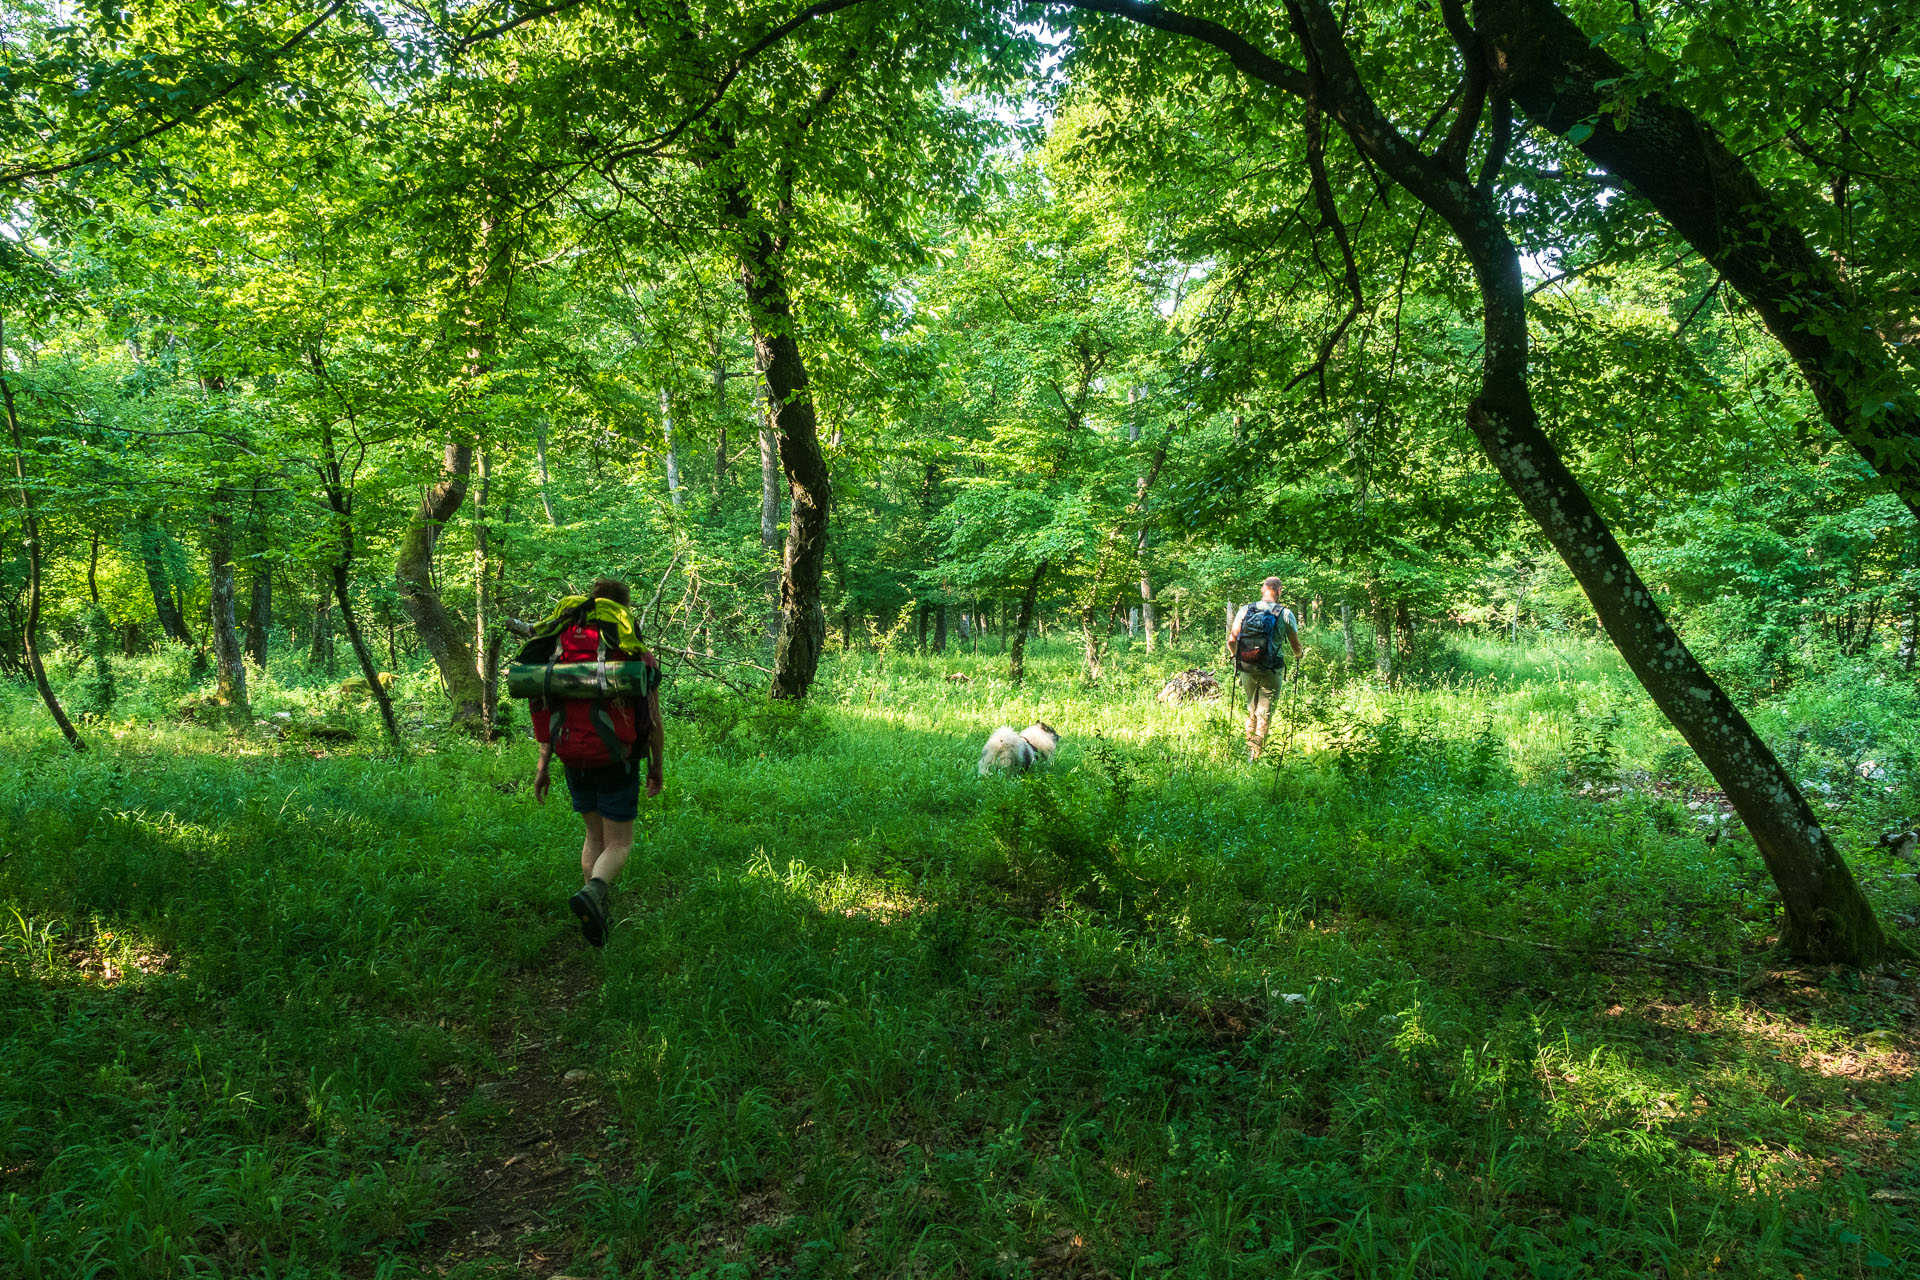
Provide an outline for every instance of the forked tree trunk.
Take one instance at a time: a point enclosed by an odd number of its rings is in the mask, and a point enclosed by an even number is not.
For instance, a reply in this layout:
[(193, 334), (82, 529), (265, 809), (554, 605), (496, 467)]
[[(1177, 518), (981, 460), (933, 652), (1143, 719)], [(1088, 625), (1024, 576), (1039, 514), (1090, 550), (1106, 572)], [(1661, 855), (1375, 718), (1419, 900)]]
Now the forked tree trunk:
[(1417, 149), (1378, 109), (1364, 87), (1327, 0), (1296, 0), (1292, 13), (1313, 70), (1309, 100), (1320, 97), (1360, 150), (1449, 226), (1473, 267), (1483, 306), (1481, 387), (1468, 407), (1467, 422), (1489, 458), (1585, 590), (1614, 643), (1651, 697), (1699, 756), (1751, 832), (1783, 900), (1782, 950), (1803, 960), (1865, 965), (1912, 951), (1883, 932), (1868, 902), (1802, 793), (1763, 740), (1675, 633), (1604, 521), (1540, 425), (1530, 392), (1526, 294), (1519, 253), (1504, 227), (1492, 177), (1472, 185)]
[(1552, 0), (1475, 0), (1474, 9), (1490, 82), (1541, 128), (1564, 137), (1578, 127), (1586, 135), (1577, 147), (1604, 170), (1626, 181), (1745, 298), (1800, 369), (1829, 424), (1878, 472), (1916, 515), (1920, 515), (1920, 404), (1879, 330), (1879, 317), (1864, 316), (1826, 258), (1810, 243), (1785, 206), (1697, 115), (1657, 90), (1635, 94), (1631, 111), (1613, 109), (1619, 85), (1632, 82), (1633, 74), (1570, 20)]
[[(331, 423), (323, 419), (321, 435), (323, 453), (321, 471), (323, 488), (334, 517), (338, 539), (337, 557), (328, 572), (344, 626), (370, 692), (380, 712), (384, 731), (396, 753), (405, 750), (390, 696), (380, 680), (378, 671), (353, 612), (350, 588), (350, 572), (354, 551), (351, 499), (335, 445)], [(317, 373), (325, 367), (316, 355), (312, 360)]]
[(415, 518), (403, 537), (396, 561), (395, 582), (403, 606), (436, 666), (452, 708), (450, 727), (475, 733), (484, 729), (484, 687), (474, 651), (432, 583), (433, 551), (441, 531), (463, 503), (474, 455), (472, 446), (456, 443), (445, 446), (443, 478), (425, 492)]
[[(14, 468), (28, 560), (28, 594), (27, 611), (22, 630), (26, 661), (38, 692), (52, 719), (74, 752), (86, 751), (86, 743), (67, 716), (48, 680), (38, 646), (37, 632), (42, 600), (41, 565), (42, 551), (38, 523), (25, 474), (23, 440), (18, 418), (14, 394), (10, 381), (0, 371), (0, 389), (14, 454)], [(0, 326), (0, 360), (4, 360), (5, 340), (4, 328)]]
[(746, 231), (755, 221), (742, 188), (730, 191), (728, 213), (746, 238), (739, 247), (741, 270), (754, 337), (756, 367), (765, 383), (770, 434), (789, 484), (790, 510), (780, 577), (780, 609), (770, 694), (775, 699), (804, 698), (814, 680), (827, 629), (820, 597), (826, 553), (831, 487), (806, 371), (794, 332), (791, 295), (779, 260), (780, 248), (766, 229)]
[(215, 661), (216, 696), (230, 723), (238, 727), (251, 721), (247, 687), (245, 657), (237, 626), (236, 607), (236, 576), (233, 562), (232, 489), (224, 484), (214, 488), (209, 521), (208, 556), (209, 590), (209, 635)]
[[(1033, 619), (1041, 585), (1049, 567), (1049, 562), (1043, 559), (1037, 566), (1023, 594), (1011, 645), (1009, 671), (1010, 681), (1017, 685), (1023, 681), (1025, 645)], [(1003, 614), (1003, 645), (1005, 638), (1005, 620)]]

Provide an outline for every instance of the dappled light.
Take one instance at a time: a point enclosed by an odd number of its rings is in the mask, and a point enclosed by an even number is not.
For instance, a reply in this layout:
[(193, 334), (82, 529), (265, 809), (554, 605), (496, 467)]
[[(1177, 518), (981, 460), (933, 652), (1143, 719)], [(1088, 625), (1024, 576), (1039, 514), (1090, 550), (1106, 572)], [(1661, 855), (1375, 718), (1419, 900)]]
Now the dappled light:
[(25, 1280), (843, 1280), (1853, 1279), (1920, 1267), (1920, 319), (1916, 319), (1920, 22), (1909, 1), (1051, 0), (731, 0), (726, 4), (138, 0), (117, 7), (20, 0), (0, 27), (0, 1276)]

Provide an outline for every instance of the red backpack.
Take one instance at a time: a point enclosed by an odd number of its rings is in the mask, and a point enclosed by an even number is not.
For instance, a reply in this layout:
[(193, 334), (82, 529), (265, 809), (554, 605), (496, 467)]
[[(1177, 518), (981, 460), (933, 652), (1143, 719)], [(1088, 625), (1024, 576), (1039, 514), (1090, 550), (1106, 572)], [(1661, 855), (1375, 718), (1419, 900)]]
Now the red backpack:
[[(536, 698), (531, 708), (538, 740), (551, 741), (556, 755), (566, 764), (589, 767), (610, 764), (621, 764), (632, 758), (640, 738), (643, 712), (636, 698), (555, 698), (550, 705)], [(560, 632), (553, 661), (561, 663), (592, 662), (603, 660), (638, 660), (656, 664), (651, 653), (629, 654), (607, 641), (600, 632), (600, 624), (590, 619), (567, 626)]]

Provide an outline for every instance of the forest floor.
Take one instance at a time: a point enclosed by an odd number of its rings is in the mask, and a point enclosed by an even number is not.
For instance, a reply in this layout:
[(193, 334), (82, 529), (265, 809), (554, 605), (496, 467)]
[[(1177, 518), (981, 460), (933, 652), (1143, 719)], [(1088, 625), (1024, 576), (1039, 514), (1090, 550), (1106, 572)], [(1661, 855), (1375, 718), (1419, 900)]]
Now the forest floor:
[[(536, 807), (524, 735), (490, 746), (436, 739), (430, 676), (401, 673), (412, 749), (392, 757), (365, 711), (289, 657), (255, 689), (260, 726), (237, 737), (181, 723), (131, 671), (86, 756), (68, 756), (18, 689), (0, 700), (0, 1273), (29, 1277), (580, 1276), (1870, 1276), (1920, 1269), (1919, 969), (1865, 973), (1782, 967), (1767, 955), (1776, 902), (1751, 843), (1609, 654), (1581, 641), (1519, 646), (1460, 640), (1387, 686), (1314, 653), (1260, 765), (1245, 762), (1237, 719), (1215, 702), (1166, 707), (1153, 694), (1199, 653), (1118, 651), (1102, 687), (1089, 690), (1067, 645), (1041, 645), (1019, 690), (991, 654), (830, 658), (809, 707), (773, 707), (680, 679), (671, 683), (668, 792), (644, 812), (607, 949), (585, 948), (564, 903), (577, 873), (578, 827), (562, 796)], [(1773, 699), (1757, 717), (1811, 790), (1887, 923), (1920, 942), (1920, 884), (1872, 839), (1920, 807), (1920, 700), (1889, 673), (1841, 667)], [(1065, 735), (1054, 767), (1021, 780), (974, 776), (986, 732), (1038, 717)]]

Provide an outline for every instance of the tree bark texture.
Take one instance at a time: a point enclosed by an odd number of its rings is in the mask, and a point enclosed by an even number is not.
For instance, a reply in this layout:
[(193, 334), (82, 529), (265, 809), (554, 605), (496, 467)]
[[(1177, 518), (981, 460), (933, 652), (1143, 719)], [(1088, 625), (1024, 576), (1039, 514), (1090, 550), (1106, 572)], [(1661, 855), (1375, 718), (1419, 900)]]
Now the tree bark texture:
[(442, 479), (426, 490), (415, 518), (404, 535), (396, 561), (395, 582), (404, 607), (435, 664), (452, 707), (451, 726), (477, 732), (484, 727), (484, 688), (475, 653), (434, 587), (432, 577), (433, 553), (439, 534), (464, 501), (474, 456), (473, 447), (452, 442), (445, 447)]
[[(1025, 645), (1034, 616), (1039, 592), (1050, 563), (1043, 559), (1037, 566), (1021, 598), (1021, 602), (1010, 651), (1009, 677), (1012, 683), (1019, 684), (1024, 680), (1024, 659)], [(1003, 643), (1004, 639), (1004, 619), (1003, 615)]]
[(1578, 148), (1604, 170), (1626, 181), (1748, 301), (1800, 369), (1828, 422), (1920, 517), (1920, 407), (1876, 324), (1854, 304), (1830, 261), (1817, 252), (1783, 205), (1693, 111), (1657, 92), (1636, 96), (1624, 118), (1607, 108), (1618, 84), (1630, 82), (1630, 72), (1578, 27), (1552, 0), (1475, 0), (1475, 14), (1492, 84), (1542, 129), (1564, 137), (1578, 125), (1592, 130)]
[(209, 634), (215, 662), (216, 697), (230, 722), (238, 727), (250, 721), (245, 655), (238, 628), (236, 605), (236, 576), (233, 560), (233, 491), (224, 483), (213, 490), (209, 520), (208, 553), (209, 596)]
[[(42, 602), (42, 552), (38, 520), (34, 510), (25, 472), (23, 441), (11, 382), (0, 374), (0, 390), (14, 454), (14, 468), (28, 559), (28, 603), (22, 633), (26, 661), (37, 690), (52, 719), (74, 752), (86, 751), (88, 745), (67, 716), (47, 677), (38, 646), (37, 632)], [(4, 329), (0, 327), (0, 359), (4, 359)]]
[[(826, 633), (821, 591), (826, 554), (831, 488), (806, 370), (794, 332), (791, 298), (774, 238), (764, 230), (748, 231), (740, 249), (742, 275), (754, 337), (756, 367), (765, 384), (768, 427), (789, 484), (790, 510), (781, 570), (779, 623), (770, 693), (776, 699), (804, 698), (815, 676)], [(747, 228), (753, 222), (744, 192), (737, 188), (729, 196), (729, 211), (736, 226)]]

